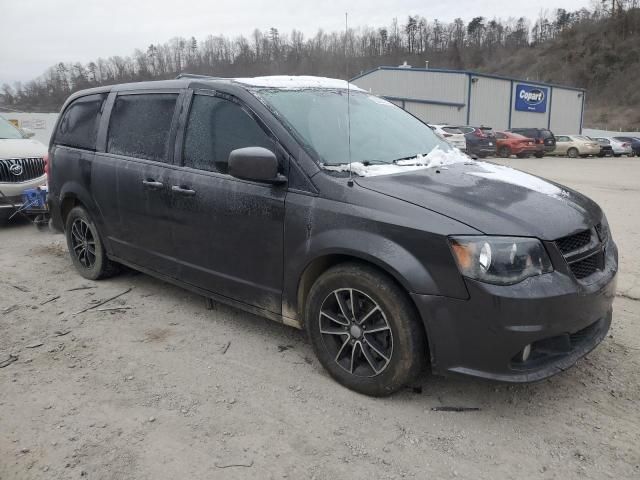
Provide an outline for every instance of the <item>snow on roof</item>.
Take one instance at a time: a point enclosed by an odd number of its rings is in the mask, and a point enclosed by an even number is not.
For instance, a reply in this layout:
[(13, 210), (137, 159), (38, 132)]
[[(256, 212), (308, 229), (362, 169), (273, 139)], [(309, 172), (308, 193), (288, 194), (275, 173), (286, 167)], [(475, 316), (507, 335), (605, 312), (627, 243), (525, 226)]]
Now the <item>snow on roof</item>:
[(267, 87), (281, 89), (310, 89), (314, 88), (319, 89), (346, 89), (349, 84), (349, 89), (354, 90), (363, 91), (362, 89), (344, 80), (323, 77), (309, 76), (282, 76), (267, 76), (248, 78), (235, 78), (234, 81), (248, 86), (261, 87)]

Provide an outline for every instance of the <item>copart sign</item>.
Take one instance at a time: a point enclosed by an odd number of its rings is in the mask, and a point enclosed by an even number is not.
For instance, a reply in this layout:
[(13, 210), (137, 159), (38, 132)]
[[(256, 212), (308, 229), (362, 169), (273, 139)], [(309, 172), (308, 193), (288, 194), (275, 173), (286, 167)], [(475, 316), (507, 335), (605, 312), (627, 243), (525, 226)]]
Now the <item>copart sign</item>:
[(545, 113), (547, 106), (548, 88), (522, 84), (516, 84), (516, 88), (515, 109), (519, 111), (527, 111), (532, 112)]

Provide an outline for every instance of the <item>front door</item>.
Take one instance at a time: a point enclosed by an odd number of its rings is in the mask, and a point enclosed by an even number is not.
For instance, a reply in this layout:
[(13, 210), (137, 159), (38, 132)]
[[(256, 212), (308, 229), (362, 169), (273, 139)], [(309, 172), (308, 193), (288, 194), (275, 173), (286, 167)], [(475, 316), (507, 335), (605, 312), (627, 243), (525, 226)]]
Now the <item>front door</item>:
[(180, 279), (199, 287), (235, 300), (276, 313), (281, 313), (284, 218), (286, 187), (237, 179), (227, 174), (227, 161), (231, 150), (252, 146), (261, 146), (276, 152), (276, 143), (256, 117), (235, 99), (225, 95), (200, 94), (196, 93), (193, 97), (184, 130), (184, 142), (181, 154), (183, 166), (174, 172), (171, 182), (171, 211), (175, 249), (172, 255), (177, 259)]

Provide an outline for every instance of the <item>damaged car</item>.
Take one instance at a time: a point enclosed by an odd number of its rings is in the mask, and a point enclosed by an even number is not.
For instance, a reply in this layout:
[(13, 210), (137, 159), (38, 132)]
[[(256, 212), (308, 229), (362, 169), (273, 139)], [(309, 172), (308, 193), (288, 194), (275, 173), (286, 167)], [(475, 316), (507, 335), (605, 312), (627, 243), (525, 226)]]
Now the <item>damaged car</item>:
[(427, 125), (395, 105), (343, 81), (313, 77), (270, 77), (227, 79), (186, 75), (174, 80), (107, 86), (75, 93), (65, 102), (49, 147), (49, 201), (54, 225), (65, 232), (71, 258), (79, 274), (89, 279), (107, 278), (125, 265), (210, 298), (297, 328), (305, 329), (321, 365), (340, 384), (366, 395), (385, 396), (413, 382), (427, 368), (439, 375), (466, 375), (507, 382), (535, 382), (567, 369), (604, 340), (611, 322), (619, 257), (605, 215), (597, 203), (571, 189), (507, 167), (475, 161), (440, 139)]

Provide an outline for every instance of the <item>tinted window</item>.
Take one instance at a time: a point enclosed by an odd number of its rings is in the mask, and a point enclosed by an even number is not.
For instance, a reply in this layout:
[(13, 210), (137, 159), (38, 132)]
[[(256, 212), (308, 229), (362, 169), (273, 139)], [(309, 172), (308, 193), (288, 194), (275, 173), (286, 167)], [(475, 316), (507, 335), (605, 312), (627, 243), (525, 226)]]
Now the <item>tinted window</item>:
[(76, 100), (66, 109), (60, 122), (56, 133), (55, 140), (56, 144), (85, 149), (95, 150), (97, 131), (99, 126), (102, 107), (107, 94), (98, 94), (82, 97)]
[(442, 130), (447, 133), (456, 134), (461, 134), (462, 132), (459, 128), (455, 127), (442, 127)]
[(150, 160), (166, 162), (168, 158), (169, 134), (178, 94), (136, 94), (117, 96), (110, 119), (108, 139), (108, 152)]
[(543, 139), (545, 139), (553, 137), (553, 135), (551, 131), (547, 130), (540, 130), (540, 134)]
[(503, 133), (497, 132), (495, 134), (496, 138), (500, 139), (504, 139), (508, 137)]
[(237, 103), (222, 98), (204, 95), (195, 95), (193, 101), (187, 125), (184, 150), (184, 164), (190, 167), (210, 171), (227, 172), (227, 163), (230, 152), (235, 149), (253, 146), (258, 146), (274, 150), (273, 142), (256, 121)]

